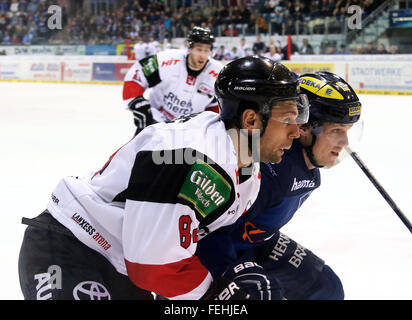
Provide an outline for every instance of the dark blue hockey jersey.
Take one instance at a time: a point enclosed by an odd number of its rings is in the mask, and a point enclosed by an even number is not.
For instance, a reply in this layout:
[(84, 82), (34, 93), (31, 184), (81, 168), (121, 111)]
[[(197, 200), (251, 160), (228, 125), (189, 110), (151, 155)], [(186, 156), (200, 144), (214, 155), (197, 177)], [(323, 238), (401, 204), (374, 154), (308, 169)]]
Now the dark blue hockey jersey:
[(211, 234), (205, 238), (202, 244), (199, 243), (196, 254), (211, 272), (215, 276), (220, 275), (229, 264), (237, 260), (239, 253), (257, 246), (269, 238), (278, 230), (288, 222), (311, 193), (315, 189), (320, 186), (320, 174), (319, 169), (308, 169), (303, 156), (301, 142), (296, 138), (290, 150), (286, 151), (280, 164), (268, 163), (261, 163), (261, 185), (258, 197), (250, 209), (238, 220), (236, 224), (228, 227), (220, 232)]

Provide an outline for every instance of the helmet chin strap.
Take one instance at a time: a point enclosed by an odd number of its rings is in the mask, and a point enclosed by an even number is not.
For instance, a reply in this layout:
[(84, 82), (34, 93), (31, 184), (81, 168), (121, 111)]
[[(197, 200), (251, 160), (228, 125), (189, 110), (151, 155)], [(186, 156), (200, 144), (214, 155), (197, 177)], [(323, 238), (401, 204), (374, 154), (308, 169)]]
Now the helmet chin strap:
[(315, 167), (319, 168), (323, 168), (325, 166), (320, 165), (314, 158), (313, 150), (313, 146), (315, 145), (317, 137), (316, 134), (312, 134), (312, 136), (313, 136), (311, 145), (307, 147), (304, 147), (305, 150), (310, 161)]

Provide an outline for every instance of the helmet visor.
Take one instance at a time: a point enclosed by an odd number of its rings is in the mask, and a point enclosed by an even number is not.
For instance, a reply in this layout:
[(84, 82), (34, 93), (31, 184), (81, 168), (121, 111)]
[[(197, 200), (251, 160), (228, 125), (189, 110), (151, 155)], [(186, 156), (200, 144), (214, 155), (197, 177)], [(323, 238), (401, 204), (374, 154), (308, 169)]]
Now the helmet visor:
[(283, 123), (292, 124), (304, 124), (308, 122), (309, 116), (309, 102), (307, 96), (304, 94), (300, 94), (296, 97), (284, 98), (281, 99), (277, 98), (271, 100), (268, 104), (272, 110), (272, 119)]

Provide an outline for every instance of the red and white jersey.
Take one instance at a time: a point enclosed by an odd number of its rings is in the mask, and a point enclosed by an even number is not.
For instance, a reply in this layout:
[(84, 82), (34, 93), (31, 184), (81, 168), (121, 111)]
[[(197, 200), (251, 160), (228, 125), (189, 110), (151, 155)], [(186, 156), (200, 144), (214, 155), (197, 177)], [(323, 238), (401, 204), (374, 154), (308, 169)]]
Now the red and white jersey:
[(164, 122), (149, 126), (113, 154), (103, 168), (80, 177), (67, 177), (61, 180), (53, 192), (48, 207), (51, 214), (83, 243), (100, 253), (113, 264), (117, 271), (128, 276), (139, 287), (171, 299), (200, 299), (212, 283), (212, 276), (195, 254), (198, 242), (207, 234), (235, 222), (256, 200), (260, 186), (260, 164), (255, 162), (251, 168), (252, 174), (246, 181), (240, 183), (236, 151), (223, 123), (215, 112), (203, 113), (168, 123)]
[(214, 94), (214, 83), (223, 65), (210, 57), (205, 67), (197, 76), (190, 75), (186, 67), (188, 51), (172, 49), (160, 52), (143, 60), (138, 61), (130, 68), (125, 77), (123, 91), (123, 98), (126, 108), (129, 102), (135, 97), (142, 96), (146, 89), (151, 88), (149, 100), (154, 120), (160, 122), (208, 110), (218, 112), (218, 104)]

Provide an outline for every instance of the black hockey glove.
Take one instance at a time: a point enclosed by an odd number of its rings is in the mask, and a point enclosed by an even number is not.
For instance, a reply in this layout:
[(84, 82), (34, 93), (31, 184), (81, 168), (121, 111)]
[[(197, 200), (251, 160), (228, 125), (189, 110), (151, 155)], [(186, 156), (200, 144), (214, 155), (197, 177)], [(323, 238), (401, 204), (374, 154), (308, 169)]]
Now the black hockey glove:
[(240, 263), (228, 268), (222, 276), (222, 278), (215, 281), (213, 291), (214, 289), (213, 299), (218, 300), (280, 300), (283, 296), (283, 290), (277, 280), (267, 274), (261, 266), (254, 262), (249, 261)]
[(154, 123), (154, 122), (151, 111), (149, 101), (140, 96), (135, 98), (131, 101), (130, 101), (128, 105), (129, 109), (133, 112), (134, 120), (134, 122), (137, 128), (137, 132), (142, 130), (147, 126)]

